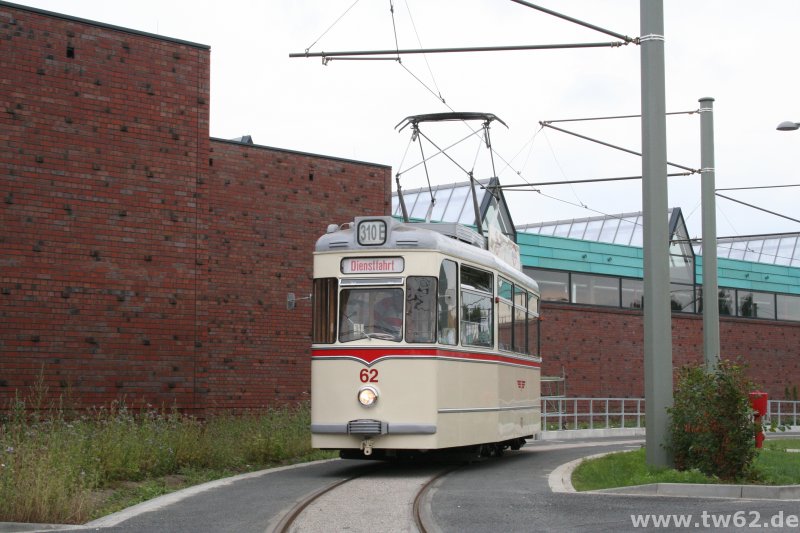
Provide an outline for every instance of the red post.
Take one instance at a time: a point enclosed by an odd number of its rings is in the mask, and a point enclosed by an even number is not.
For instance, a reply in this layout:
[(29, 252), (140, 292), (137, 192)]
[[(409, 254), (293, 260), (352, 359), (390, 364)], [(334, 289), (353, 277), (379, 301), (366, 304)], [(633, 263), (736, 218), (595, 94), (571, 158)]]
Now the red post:
[(754, 391), (749, 393), (750, 402), (754, 412), (754, 425), (759, 429), (755, 434), (755, 448), (762, 448), (765, 437), (762, 425), (762, 417), (766, 415), (768, 402), (768, 394), (760, 391)]

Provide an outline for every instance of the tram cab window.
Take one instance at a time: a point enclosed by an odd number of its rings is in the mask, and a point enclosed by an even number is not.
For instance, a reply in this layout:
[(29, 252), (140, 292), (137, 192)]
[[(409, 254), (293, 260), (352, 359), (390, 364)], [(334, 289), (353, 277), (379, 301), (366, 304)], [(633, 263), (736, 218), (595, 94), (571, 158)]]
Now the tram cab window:
[(461, 270), (461, 342), (465, 345), (488, 347), (494, 347), (493, 328), (493, 275), (489, 272), (462, 265)]
[(367, 338), (394, 341), (399, 342), (402, 338), (403, 308), (403, 291), (399, 288), (356, 288), (342, 290), (340, 298), (339, 335), (339, 342), (347, 342)]
[(337, 294), (338, 286), (338, 282), (336, 278), (321, 278), (313, 280), (313, 294), (312, 298), (313, 306), (312, 318), (313, 328), (313, 343), (331, 343), (335, 342), (336, 336)]
[(433, 277), (425, 277), (409, 276), (406, 283), (406, 326), (405, 337), (407, 342), (416, 343), (428, 343), (435, 342), (436, 336), (436, 308), (437, 280)]
[(442, 344), (453, 345), (457, 344), (458, 337), (457, 332), (457, 266), (455, 262), (450, 260), (443, 260), (440, 269), (438, 288), (438, 342)]

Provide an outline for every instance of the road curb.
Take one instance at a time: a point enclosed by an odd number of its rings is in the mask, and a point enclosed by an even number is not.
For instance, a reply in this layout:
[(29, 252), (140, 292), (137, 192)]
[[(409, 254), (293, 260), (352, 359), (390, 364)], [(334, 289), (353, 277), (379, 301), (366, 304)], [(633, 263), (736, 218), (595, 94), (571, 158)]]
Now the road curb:
[[(669, 483), (656, 483), (651, 484), (603, 489), (581, 492), (585, 494), (599, 494), (629, 496), (657, 496), (695, 498), (752, 499), (778, 500), (791, 501), (800, 500), (800, 485), (769, 486), (761, 485), (701, 484)], [(590, 455), (562, 464), (551, 472), (548, 477), (548, 483), (553, 493), (578, 493), (571, 482), (572, 473), (583, 461), (602, 457), (614, 453), (624, 453), (634, 450), (621, 450)]]
[(760, 499), (793, 501), (800, 500), (800, 485), (773, 486), (753, 485), (733, 485), (659, 483), (653, 484), (597, 490), (588, 492), (598, 494), (635, 495), (665, 496), (674, 497), (703, 498), (743, 499)]

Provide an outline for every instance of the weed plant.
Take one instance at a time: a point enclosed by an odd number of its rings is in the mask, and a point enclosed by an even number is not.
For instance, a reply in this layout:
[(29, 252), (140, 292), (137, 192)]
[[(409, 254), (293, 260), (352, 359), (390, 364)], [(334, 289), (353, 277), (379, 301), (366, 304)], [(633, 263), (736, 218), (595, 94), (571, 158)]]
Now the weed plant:
[(310, 413), (308, 405), (255, 411), (242, 414), (216, 414), (202, 421), (174, 410), (130, 409), (122, 402), (79, 413), (72, 413), (60, 406), (37, 410), (36, 403), (17, 398), (0, 417), (0, 521), (56, 523), (83, 523), (96, 514), (98, 491), (117, 488), (128, 481), (146, 485), (141, 499), (169, 490), (151, 480), (176, 474), (202, 481), (234, 473), (256, 470), (271, 465), (320, 457), (310, 447)]

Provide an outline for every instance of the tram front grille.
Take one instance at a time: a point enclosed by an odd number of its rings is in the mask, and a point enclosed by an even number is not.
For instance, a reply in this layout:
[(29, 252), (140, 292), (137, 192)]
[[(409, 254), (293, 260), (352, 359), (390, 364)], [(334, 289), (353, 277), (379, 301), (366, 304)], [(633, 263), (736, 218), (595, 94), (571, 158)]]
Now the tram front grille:
[(355, 435), (379, 435), (386, 434), (388, 429), (387, 423), (378, 420), (366, 419), (361, 419), (357, 420), (352, 420), (347, 423), (347, 430), (348, 434)]

